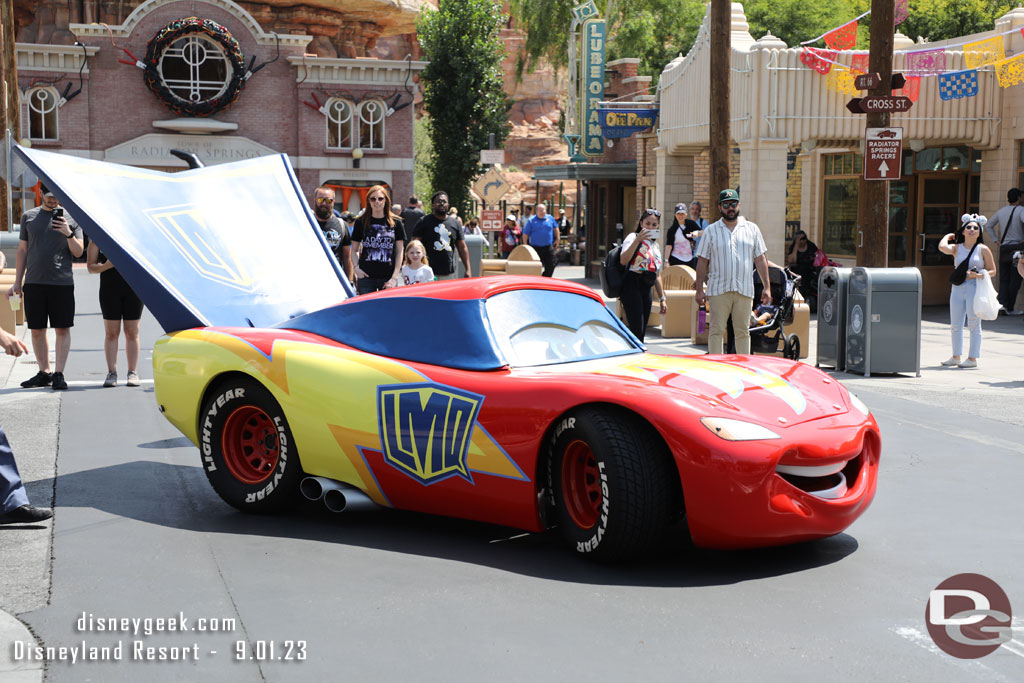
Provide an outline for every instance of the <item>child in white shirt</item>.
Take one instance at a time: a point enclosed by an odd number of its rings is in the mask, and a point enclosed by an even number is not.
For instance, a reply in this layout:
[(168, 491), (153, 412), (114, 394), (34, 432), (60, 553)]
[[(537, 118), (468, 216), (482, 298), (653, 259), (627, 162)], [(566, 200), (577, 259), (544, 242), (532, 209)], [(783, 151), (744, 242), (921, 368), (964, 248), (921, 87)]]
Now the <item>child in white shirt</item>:
[(413, 239), (406, 245), (404, 264), (401, 271), (405, 285), (434, 281), (435, 276), (428, 264), (425, 248), (420, 240)]

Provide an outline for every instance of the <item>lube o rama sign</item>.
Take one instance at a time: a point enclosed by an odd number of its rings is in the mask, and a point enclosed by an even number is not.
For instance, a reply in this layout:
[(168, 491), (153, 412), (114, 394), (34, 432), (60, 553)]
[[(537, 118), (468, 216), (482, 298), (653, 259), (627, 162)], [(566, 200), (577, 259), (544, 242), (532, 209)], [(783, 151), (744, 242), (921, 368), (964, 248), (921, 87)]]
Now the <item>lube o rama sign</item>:
[(583, 155), (589, 157), (600, 156), (603, 152), (601, 121), (599, 107), (604, 95), (605, 46), (606, 40), (606, 24), (603, 19), (591, 18), (584, 21), (582, 36), (583, 48), (582, 52), (583, 92), (581, 111), (581, 141), (580, 150)]

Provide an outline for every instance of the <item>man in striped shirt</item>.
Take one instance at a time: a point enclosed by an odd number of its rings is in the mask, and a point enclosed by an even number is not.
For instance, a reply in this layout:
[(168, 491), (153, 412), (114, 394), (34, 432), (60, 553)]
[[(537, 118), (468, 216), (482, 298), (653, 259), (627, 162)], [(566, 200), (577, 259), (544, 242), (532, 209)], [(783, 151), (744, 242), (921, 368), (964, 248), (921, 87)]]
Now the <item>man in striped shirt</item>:
[[(709, 301), (711, 320), (709, 335), (709, 353), (719, 354), (723, 352), (726, 323), (731, 314), (737, 353), (750, 354), (750, 340), (748, 326), (754, 293), (753, 272), (755, 266), (763, 283), (769, 282), (765, 243), (758, 226), (739, 215), (739, 198), (737, 190), (727, 189), (719, 193), (719, 206), (722, 218), (706, 228), (697, 247), (696, 291), (695, 300), (699, 306)], [(769, 306), (772, 302), (770, 287), (765, 287), (760, 302)], [(703, 289), (706, 281), (707, 285), (706, 295)]]

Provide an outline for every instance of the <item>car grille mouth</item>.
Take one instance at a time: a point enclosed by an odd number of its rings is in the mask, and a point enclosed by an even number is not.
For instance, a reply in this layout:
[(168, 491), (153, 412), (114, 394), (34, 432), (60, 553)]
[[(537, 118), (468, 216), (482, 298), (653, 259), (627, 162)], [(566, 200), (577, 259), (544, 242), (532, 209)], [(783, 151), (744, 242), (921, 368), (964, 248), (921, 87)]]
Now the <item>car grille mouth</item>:
[(816, 497), (827, 500), (835, 500), (844, 497), (855, 484), (861, 468), (861, 455), (850, 460), (814, 466), (780, 464), (776, 466), (776, 473), (793, 486)]

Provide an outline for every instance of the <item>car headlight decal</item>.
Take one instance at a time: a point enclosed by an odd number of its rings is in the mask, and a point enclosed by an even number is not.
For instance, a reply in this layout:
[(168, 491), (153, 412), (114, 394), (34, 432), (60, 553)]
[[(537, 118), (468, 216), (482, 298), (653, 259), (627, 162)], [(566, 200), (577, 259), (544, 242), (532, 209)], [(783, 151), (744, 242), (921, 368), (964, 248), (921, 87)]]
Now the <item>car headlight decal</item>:
[(734, 441), (745, 441), (779, 439), (780, 435), (767, 428), (757, 424), (734, 419), (715, 417), (702, 417), (701, 422), (707, 429), (723, 440)]
[(848, 391), (848, 393), (851, 403), (855, 409), (862, 413), (866, 416), (870, 416), (870, 410), (864, 402), (857, 396), (852, 392)]

